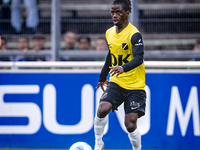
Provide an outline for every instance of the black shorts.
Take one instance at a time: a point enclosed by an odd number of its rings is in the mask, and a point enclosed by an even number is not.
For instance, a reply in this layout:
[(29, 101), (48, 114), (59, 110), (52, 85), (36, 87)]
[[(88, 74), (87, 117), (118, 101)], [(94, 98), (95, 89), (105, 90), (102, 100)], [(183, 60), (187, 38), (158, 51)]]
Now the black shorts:
[(143, 90), (128, 90), (121, 87), (117, 84), (113, 82), (109, 82), (105, 91), (101, 97), (100, 99), (100, 103), (102, 101), (106, 101), (111, 103), (112, 105), (112, 111), (117, 110), (117, 109), (124, 101), (124, 108), (125, 114), (132, 113), (138, 113), (138, 117), (145, 115), (146, 99), (146, 92)]

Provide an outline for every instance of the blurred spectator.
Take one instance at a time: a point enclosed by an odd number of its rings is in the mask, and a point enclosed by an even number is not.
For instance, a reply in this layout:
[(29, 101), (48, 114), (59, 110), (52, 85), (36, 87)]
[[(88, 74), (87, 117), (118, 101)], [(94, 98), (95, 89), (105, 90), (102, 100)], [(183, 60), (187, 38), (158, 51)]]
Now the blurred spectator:
[(64, 50), (76, 50), (77, 49), (76, 44), (77, 40), (77, 36), (75, 32), (71, 31), (69, 31), (65, 33), (64, 38), (65, 47), (61, 49)]
[[(3, 36), (2, 38), (2, 33), (0, 29), (0, 50), (1, 52), (5, 52), (7, 49), (7, 42), (5, 38)], [(5, 55), (4, 57), (3, 53), (0, 54), (2, 54), (0, 58), (0, 61), (10, 61), (9, 56)], [(1, 68), (0, 69), (8, 69), (5, 67)]]
[[(1, 46), (0, 51), (3, 52), (0, 58), (0, 61), (10, 61), (10, 60), (9, 56), (5, 55), (3, 55), (4, 52), (6, 52), (7, 48), (7, 42), (6, 38), (2, 37), (1, 38), (2, 33), (0, 30), (0, 48)], [(9, 69), (9, 67), (0, 67), (0, 69)]]
[[(7, 49), (7, 41), (3, 36), (2, 38), (2, 33), (0, 29), (0, 48), (1, 52), (5, 52)], [(9, 56), (5, 55), (4, 57), (3, 53), (0, 54), (2, 54), (0, 58), (0, 61), (10, 61), (10, 60)], [(4, 67), (2, 68), (0, 69), (7, 69)]]
[(103, 37), (99, 37), (96, 41), (96, 50), (99, 51), (105, 51), (106, 50), (107, 51), (108, 50), (108, 46), (106, 40), (107, 39)]
[[(200, 53), (200, 39), (199, 37), (196, 41), (196, 43), (194, 45), (193, 51), (197, 53)], [(193, 58), (192, 57), (192, 61), (200, 61), (200, 58), (195, 58), (197, 57)]]
[(78, 42), (78, 46), (79, 50), (90, 50), (91, 46), (91, 41), (90, 37), (85, 36), (81, 36), (80, 38), (79, 36)]
[[(89, 37), (85, 36), (80, 36), (78, 39), (78, 46), (79, 50), (90, 50), (91, 46), (91, 39)], [(77, 61), (93, 61), (96, 59), (89, 57), (85, 56), (81, 58), (74, 58), (70, 60)], [(88, 67), (82, 67), (79, 69), (85, 69)]]
[(18, 36), (17, 43), (17, 50), (24, 50), (22, 51), (27, 52), (29, 49), (29, 39), (27, 37), (23, 36), (19, 37)]
[(2, 31), (0, 29), (0, 50), (2, 46), (2, 41), (1, 37), (2, 35)]
[[(22, 36), (18, 38), (17, 41), (17, 50), (23, 50), (23, 53), (27, 53), (29, 49), (29, 39), (26, 37)], [(10, 56), (10, 60), (13, 61), (26, 61), (26, 59), (24, 55), (18, 55), (16, 56)]]
[(200, 39), (199, 37), (196, 41), (196, 42), (193, 49), (195, 52), (200, 52)]
[(37, 35), (34, 35), (32, 39), (33, 49), (34, 50), (38, 51), (46, 49), (45, 48), (45, 43), (46, 41), (44, 36), (39, 34), (35, 34)]
[(45, 50), (45, 41), (46, 43), (45, 37), (41, 34), (35, 34), (32, 39), (33, 51), (34, 49), (35, 53), (33, 56), (30, 56), (26, 57), (26, 61), (46, 61), (50, 60), (50, 56), (44, 56), (37, 54), (39, 55), (36, 55), (39, 51), (44, 50)]
[(22, 21), (21, 6), (23, 3), (24, 2), (26, 6), (27, 15), (28, 15), (26, 19), (26, 23), (27, 31), (28, 34), (31, 34), (36, 32), (36, 30), (38, 23), (38, 18), (37, 1), (35, 0), (12, 0), (11, 9), (11, 24), (15, 31), (15, 33), (20, 34), (22, 31)]
[[(63, 39), (64, 39), (65, 46), (60, 49), (63, 50), (78, 50), (78, 47), (76, 47), (77, 41), (77, 36), (76, 32), (72, 31), (67, 31), (65, 34)], [(61, 57), (61, 61), (66, 61), (70, 60), (69, 56), (65, 55)]]
[[(96, 50), (99, 51), (108, 51), (108, 47), (107, 42), (105, 37), (99, 37), (96, 41)], [(105, 57), (101, 57), (103, 58), (97, 58), (94, 60), (99, 61), (105, 61)], [(96, 67), (100, 69), (102, 68), (100, 67)]]
[(6, 51), (7, 49), (7, 39), (5, 37), (1, 37), (1, 41), (2, 45), (1, 50)]

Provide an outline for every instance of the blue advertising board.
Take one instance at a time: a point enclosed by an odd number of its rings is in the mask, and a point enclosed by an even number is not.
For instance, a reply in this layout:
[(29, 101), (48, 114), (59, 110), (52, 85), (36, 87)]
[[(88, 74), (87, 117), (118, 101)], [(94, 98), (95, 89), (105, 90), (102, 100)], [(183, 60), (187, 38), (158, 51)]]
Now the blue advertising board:
[[(94, 147), (94, 130), (93, 125), (95, 114), (98, 104), (99, 98), (102, 93), (101, 89), (96, 89), (99, 73), (38, 73), (22, 73), (18, 72), (12, 73), (0, 73), (0, 148), (13, 148), (68, 149), (74, 142), (83, 141)], [(200, 78), (200, 73), (156, 72), (147, 72), (146, 77), (146, 84), (147, 100), (146, 115), (138, 120), (138, 128), (142, 135), (142, 149), (187, 149), (200, 150), (200, 112), (199, 108)], [(108, 125), (107, 125), (103, 139), (105, 144), (105, 149), (131, 149), (131, 145), (124, 126), (124, 116), (123, 107), (120, 106), (119, 112), (110, 112)]]

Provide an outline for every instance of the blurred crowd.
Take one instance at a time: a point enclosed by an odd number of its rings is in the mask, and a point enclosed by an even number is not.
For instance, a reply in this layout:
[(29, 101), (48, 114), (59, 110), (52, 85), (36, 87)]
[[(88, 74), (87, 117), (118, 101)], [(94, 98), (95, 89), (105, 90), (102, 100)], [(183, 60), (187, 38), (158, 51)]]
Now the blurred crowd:
[[(0, 0), (1, 7), (0, 12), (0, 19), (8, 19), (11, 27), (10, 31), (15, 37), (11, 42), (9, 36), (4, 36), (4, 32), (9, 32), (5, 30), (7, 25), (4, 21), (4, 24), (0, 26), (0, 30), (2, 31), (1, 40), (0, 61), (50, 61), (51, 59), (50, 55), (40, 55), (39, 52), (50, 49), (50, 41), (41, 31), (38, 27), (40, 22), (39, 21), (39, 13), (37, 5), (38, 1), (36, 0)], [(104, 51), (108, 51), (108, 46), (105, 37), (99, 37), (95, 39), (91, 39), (91, 37), (76, 32), (77, 30), (70, 30), (65, 33), (61, 33), (62, 35), (61, 46), (60, 51), (76, 51), (89, 50)], [(196, 52), (200, 53), (200, 39), (197, 39), (193, 49), (195, 53)], [(14, 50), (20, 50), (20, 54), (12, 55), (3, 55), (3, 53), (8, 51), (12, 52)], [(81, 59), (72, 59), (67, 56), (62, 56), (61, 61), (79, 60)], [(85, 58), (81, 60), (101, 60), (106, 58), (95, 59), (89, 58)], [(35, 55), (26, 55), (31, 51)], [(10, 43), (15, 44), (11, 48), (9, 47)], [(22, 9), (26, 10), (25, 15), (22, 10)], [(196, 58), (192, 60), (200, 60)]]
[[(36, 0), (0, 0), (1, 9), (0, 10), (0, 17), (5, 20), (9, 20), (11, 27), (8, 34), (8, 29), (5, 23), (0, 24), (0, 30), (2, 31), (1, 36), (1, 42), (2, 46), (0, 52), (0, 61), (49, 61), (51, 60), (50, 56), (39, 55), (41, 54), (35, 55), (39, 52), (45, 50), (49, 50), (51, 46), (49, 45), (50, 41), (46, 35), (38, 29), (39, 21), (39, 13), (37, 5), (38, 1)], [(96, 51), (108, 50), (106, 41), (104, 37), (100, 37), (97, 39), (90, 39), (92, 37), (79, 35), (79, 33), (70, 30), (65, 33), (60, 33), (64, 36), (61, 41), (61, 46), (60, 50), (64, 51), (68, 50), (72, 50), (76, 51), (81, 50), (98, 50)], [(2, 53), (7, 52), (16, 52), (17, 50), (21, 50), (19, 54), (15, 55), (2, 55)], [(60, 59), (63, 61), (71, 60), (67, 56), (64, 56)], [(14, 35), (15, 38), (10, 39), (6, 34)], [(30, 51), (35, 54), (32, 56), (30, 55)], [(9, 46), (12, 42), (12, 47)]]
[[(107, 51), (108, 49), (107, 43), (105, 37), (100, 37), (93, 41), (93, 47), (91, 43), (92, 42), (90, 37), (88, 36), (84, 36), (82, 35), (78, 36), (76, 32), (72, 31), (67, 31), (63, 36), (60, 50), (63, 51), (75, 51), (88, 50)], [(18, 35), (18, 37), (14, 43), (15, 43), (16, 47), (12, 50), (8, 49), (8, 41), (3, 35), (2, 33), (1, 38), (1, 44), (2, 42), (1, 52), (11, 51), (15, 50), (19, 50), (23, 51), (24, 54), (28, 53), (29, 51), (34, 52), (36, 53), (40, 51), (46, 50), (48, 49), (44, 46), (48, 43), (47, 42), (44, 35), (36, 33), (32, 35), (31, 39), (24, 35)], [(32, 56), (28, 55), (27, 56), (23, 55), (18, 55), (16, 56), (9, 56), (0, 58), (1, 61), (49, 61), (52, 59), (48, 56), (44, 56), (36, 55)], [(60, 60), (65, 61), (70, 60), (67, 56), (63, 56)], [(90, 58), (86, 60), (92, 60)]]
[[(15, 48), (11, 49), (8, 48), (8, 41), (4, 36), (2, 33), (1, 38), (1, 45), (0, 54), (4, 54), (3, 53), (8, 51), (12, 52), (14, 50), (20, 50), (24, 52), (22, 53), (26, 54), (31, 51), (33, 53), (34, 51), (34, 54), (32, 57), (30, 52), (29, 55), (23, 55), (23, 54), (17, 55), (4, 56), (0, 55), (0, 61), (50, 61), (51, 57), (50, 56), (46, 56), (36, 55), (38, 51), (39, 52), (45, 50), (49, 50), (48, 46), (46, 46), (48, 42), (50, 44), (50, 42), (46, 41), (46, 39), (44, 35), (43, 34), (35, 33), (36, 34), (32, 34), (31, 38), (24, 35), (18, 35), (16, 41), (12, 43), (16, 44)], [(78, 35), (76, 32), (72, 31), (67, 31), (63, 36), (61, 41), (60, 50), (61, 51), (76, 51), (89, 50), (104, 51), (108, 51), (108, 46), (105, 37), (99, 37), (95, 40), (92, 41), (90, 37), (85, 35)], [(200, 53), (200, 38), (198, 38), (195, 43), (193, 49), (194, 52)], [(67, 56), (62, 56), (59, 61), (68, 61), (70, 60), (77, 61), (81, 59), (71, 59)], [(83, 60), (91, 60), (89, 61), (98, 60), (103, 60), (106, 58), (94, 59), (90, 58), (82, 59)], [(195, 58), (191, 60), (199, 61), (199, 59)]]

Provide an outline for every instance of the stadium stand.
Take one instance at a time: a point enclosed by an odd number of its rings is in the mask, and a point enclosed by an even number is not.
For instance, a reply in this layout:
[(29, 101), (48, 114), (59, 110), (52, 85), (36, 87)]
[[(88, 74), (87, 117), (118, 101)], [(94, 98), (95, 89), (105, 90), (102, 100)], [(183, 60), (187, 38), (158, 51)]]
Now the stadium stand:
[[(145, 50), (192, 50), (194, 44), (196, 39), (200, 37), (200, 5), (198, 0), (138, 0), (139, 22), (139, 29), (144, 37)], [(77, 30), (78, 35), (85, 34), (90, 36), (94, 47), (96, 39), (100, 36), (103, 36), (106, 30), (113, 25), (110, 15), (110, 7), (111, 1), (103, 0), (70, 0), (72, 1), (61, 0), (61, 33), (62, 37), (67, 30)], [(44, 46), (49, 50), (51, 46), (51, 0), (38, 0), (39, 22), (37, 30), (40, 33), (44, 34), (47, 42)], [(13, 34), (10, 26), (9, 17), (3, 16), (0, 20), (1, 24), (0, 28), (4, 31), (4, 35), (8, 40), (8, 49), (15, 49), (15, 42), (18, 36)], [(8, 13), (10, 4), (5, 4), (1, 3), (1, 12), (5, 11), (5, 6)], [(23, 16), (27, 15), (25, 9), (23, 9)], [(31, 39), (33, 35), (27, 35), (28, 38)], [(61, 40), (61, 46), (63, 43)], [(31, 42), (30, 45), (31, 48)]]

